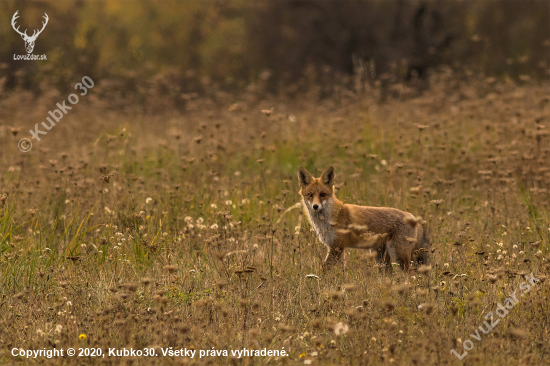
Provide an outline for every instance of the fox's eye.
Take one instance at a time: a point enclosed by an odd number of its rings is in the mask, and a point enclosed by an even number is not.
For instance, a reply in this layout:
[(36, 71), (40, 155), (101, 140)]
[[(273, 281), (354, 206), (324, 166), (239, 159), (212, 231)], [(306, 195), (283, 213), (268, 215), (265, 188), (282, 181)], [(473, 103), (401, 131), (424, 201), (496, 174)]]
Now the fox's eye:
[(313, 196), (313, 193), (309, 193), (308, 196), (310, 198), (314, 197)]
[(320, 197), (325, 197), (326, 195), (326, 193), (320, 193)]

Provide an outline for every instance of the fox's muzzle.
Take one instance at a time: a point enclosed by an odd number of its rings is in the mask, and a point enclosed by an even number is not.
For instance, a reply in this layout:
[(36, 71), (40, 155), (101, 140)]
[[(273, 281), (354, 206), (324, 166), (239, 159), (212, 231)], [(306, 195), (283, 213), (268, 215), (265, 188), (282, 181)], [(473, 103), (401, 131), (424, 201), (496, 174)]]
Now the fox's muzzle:
[(315, 211), (316, 211), (321, 207), (317, 204), (313, 204), (312, 206)]

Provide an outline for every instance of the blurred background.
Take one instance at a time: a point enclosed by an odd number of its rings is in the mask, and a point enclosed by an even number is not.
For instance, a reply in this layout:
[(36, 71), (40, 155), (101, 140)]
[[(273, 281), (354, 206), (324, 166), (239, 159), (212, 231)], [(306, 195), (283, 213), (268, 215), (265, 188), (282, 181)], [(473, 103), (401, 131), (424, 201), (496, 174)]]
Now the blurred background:
[[(338, 83), (352, 87), (357, 75), (371, 83), (404, 82), (421, 87), (431, 71), (442, 66), (497, 78), (511, 78), (516, 80), (547, 79), (550, 73), (550, 2), (546, 1), (289, 1), (40, 1), (0, 1), (1, 18), (0, 37), (0, 86), (3, 94), (25, 89), (37, 96), (54, 87), (61, 92), (67, 91), (84, 75), (108, 84), (107, 93), (132, 99), (130, 103), (143, 101), (152, 86), (170, 104), (179, 105), (192, 98), (215, 91), (261, 90), (269, 93), (298, 93), (314, 85)], [(13, 55), (26, 55), (22, 38), (12, 29), (11, 18), (17, 9), (20, 15), (17, 23), (22, 29), (39, 29), (45, 12), (49, 17), (49, 23), (36, 42), (34, 54), (46, 54), (49, 61), (22, 61), (13, 59)]]

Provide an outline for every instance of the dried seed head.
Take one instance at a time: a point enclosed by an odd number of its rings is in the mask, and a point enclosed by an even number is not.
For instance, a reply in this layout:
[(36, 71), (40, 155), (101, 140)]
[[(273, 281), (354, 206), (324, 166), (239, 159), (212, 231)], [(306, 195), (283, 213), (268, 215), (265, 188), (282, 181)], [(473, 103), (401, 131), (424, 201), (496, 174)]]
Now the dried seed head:
[(135, 292), (137, 289), (139, 285), (136, 283), (127, 283), (122, 286), (128, 291), (131, 292)]
[(494, 283), (499, 280), (498, 276), (489, 274), (486, 276), (488, 280), (492, 283)]
[(360, 287), (356, 284), (350, 283), (349, 284), (345, 284), (342, 286), (346, 291), (351, 292), (357, 291), (359, 288)]
[(165, 265), (167, 266), (162, 267), (166, 270), (171, 274), (172, 274), (177, 271), (177, 266), (173, 265)]
[(396, 304), (393, 300), (389, 300), (389, 299), (383, 302), (384, 307), (386, 307), (389, 311), (393, 311), (391, 310), (395, 309)]
[(214, 305), (216, 309), (217, 309), (221, 312), (224, 317), (227, 317), (229, 314), (229, 309), (223, 305), (224, 304), (220, 302), (216, 302)]
[(405, 215), (404, 221), (413, 228), (420, 224), (421, 225), (423, 221), (421, 217), (416, 217), (410, 214), (406, 216)]
[(217, 283), (216, 286), (220, 289), (222, 289), (228, 285), (228, 283), (226, 282), (219, 282), (221, 283)]
[(377, 256), (377, 252), (373, 251), (368, 252), (370, 253), (366, 253), (365, 258), (366, 256), (367, 261), (373, 261)]
[(435, 303), (431, 302), (427, 303), (423, 303), (419, 305), (418, 306), (419, 309), (424, 310), (425, 310), (427, 314), (431, 314), (434, 309), (436, 305)]
[(219, 252), (217, 251), (213, 251), (213, 253), (214, 257), (220, 261), (224, 261), (223, 260), (229, 251), (223, 251)]
[(25, 291), (21, 292), (20, 292), (14, 295), (13, 298), (14, 299), (16, 300), (21, 298), (25, 295)]
[(252, 328), (254, 329), (250, 329), (249, 333), (252, 340), (257, 340), (259, 336), (260, 333), (258, 329)]
[(511, 328), (508, 333), (509, 336), (514, 339), (523, 339), (527, 337), (527, 333), (524, 331), (518, 328)]
[(4, 194), (0, 195), (0, 204), (1, 202), (2, 206), (4, 206), (6, 201), (8, 197), (7, 193), (2, 193)]
[(249, 301), (245, 299), (240, 299), (239, 302), (242, 307), (246, 307), (248, 305)]
[(428, 294), (428, 290), (426, 289), (417, 288), (417, 290), (416, 291), (419, 296), (423, 297), (427, 295)]
[(454, 305), (449, 308), (453, 316), (456, 316), (458, 313), (459, 308), (455, 305)]
[(149, 277), (145, 277), (141, 279), (141, 283), (145, 286), (148, 286), (152, 281), (153, 283), (154, 279)]
[(319, 319), (313, 319), (311, 323), (312, 327), (319, 330), (323, 328), (323, 325), (321, 320)]
[(423, 265), (418, 268), (417, 272), (423, 275), (426, 275), (430, 273), (432, 269), (432, 267), (430, 266)]
[(183, 334), (189, 333), (191, 330), (191, 326), (187, 324), (182, 324), (178, 326), (177, 329)]
[(348, 224), (348, 229), (357, 234), (360, 234), (365, 232), (368, 231), (368, 226), (364, 225), (350, 224), (349, 226)]
[(395, 286), (394, 289), (397, 293), (398, 292), (399, 295), (403, 295), (404, 293), (408, 292), (408, 290), (412, 287), (408, 284), (401, 284), (403, 285)]
[(425, 129), (429, 127), (430, 126), (425, 125), (417, 124), (414, 125), (420, 130), (418, 131), (423, 131)]
[(291, 325), (287, 325), (281, 324), (279, 327), (279, 329), (283, 332), (292, 333), (296, 331), (296, 327)]
[(336, 300), (342, 297), (345, 294), (341, 291), (332, 291), (326, 294), (334, 300)]

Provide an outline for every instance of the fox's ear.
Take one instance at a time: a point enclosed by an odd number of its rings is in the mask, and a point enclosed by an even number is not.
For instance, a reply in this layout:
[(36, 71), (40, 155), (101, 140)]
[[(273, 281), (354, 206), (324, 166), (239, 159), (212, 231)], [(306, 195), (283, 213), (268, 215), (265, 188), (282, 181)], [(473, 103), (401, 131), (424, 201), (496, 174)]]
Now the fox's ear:
[(322, 174), (321, 179), (321, 181), (324, 185), (331, 186), (334, 184), (334, 179), (335, 175), (333, 166), (328, 166)]
[(313, 180), (313, 176), (305, 168), (301, 167), (300, 166), (298, 174), (299, 182), (300, 186), (305, 186), (309, 185), (312, 181)]

